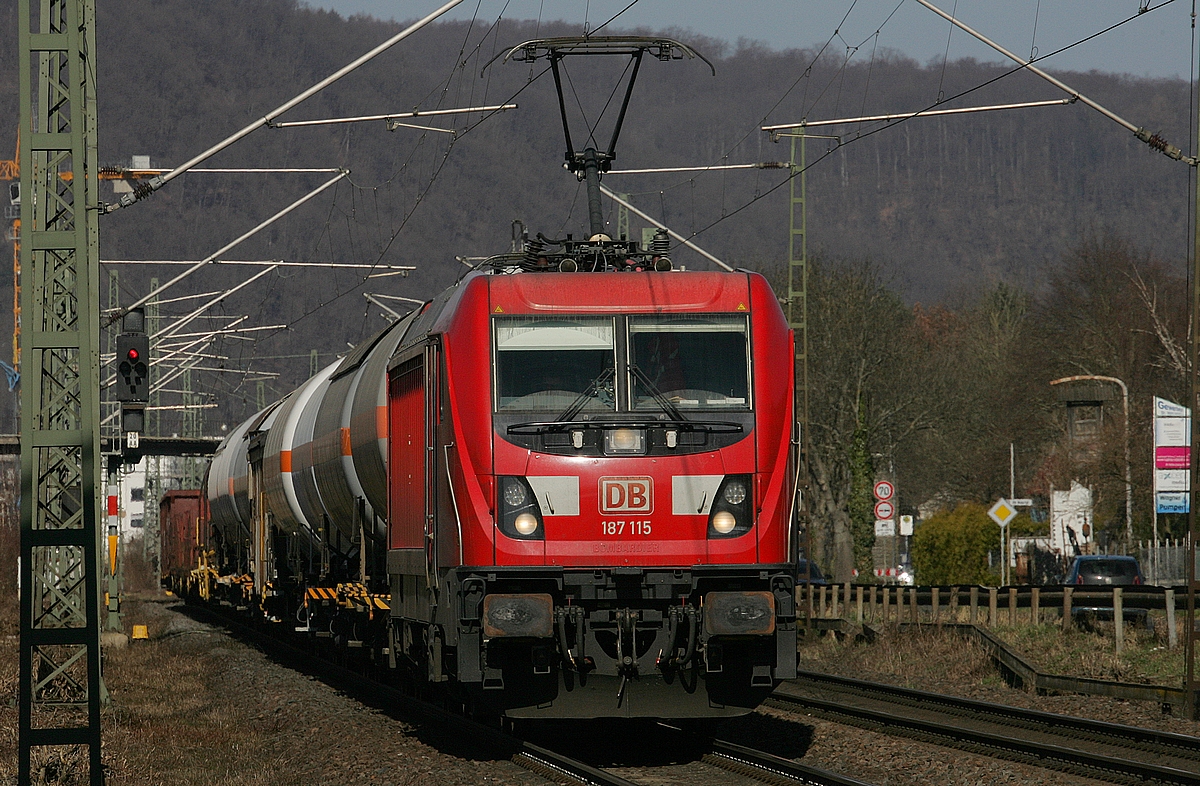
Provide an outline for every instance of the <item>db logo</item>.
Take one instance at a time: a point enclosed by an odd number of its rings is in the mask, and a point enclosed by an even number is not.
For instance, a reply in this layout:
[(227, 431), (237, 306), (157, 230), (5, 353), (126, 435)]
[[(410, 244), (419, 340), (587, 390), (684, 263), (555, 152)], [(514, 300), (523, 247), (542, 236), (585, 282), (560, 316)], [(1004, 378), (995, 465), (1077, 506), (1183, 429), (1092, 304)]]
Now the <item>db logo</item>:
[(649, 477), (611, 477), (599, 479), (599, 509), (601, 513), (651, 513), (653, 509), (653, 480)]

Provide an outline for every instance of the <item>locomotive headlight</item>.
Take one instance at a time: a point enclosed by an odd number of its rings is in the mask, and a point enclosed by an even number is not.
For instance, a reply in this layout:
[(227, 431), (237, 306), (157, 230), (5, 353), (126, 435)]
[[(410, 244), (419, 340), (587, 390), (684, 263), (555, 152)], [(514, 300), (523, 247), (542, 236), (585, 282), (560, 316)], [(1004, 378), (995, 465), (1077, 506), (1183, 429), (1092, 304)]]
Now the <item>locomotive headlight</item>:
[(752, 475), (730, 475), (725, 477), (718, 488), (710, 511), (708, 533), (708, 538), (735, 538), (748, 533), (751, 529), (754, 521), (751, 490)]
[(505, 503), (511, 507), (517, 508), (524, 504), (526, 497), (526, 493), (523, 485), (515, 479), (509, 479), (505, 484), (503, 494)]
[(724, 535), (731, 533), (736, 527), (737, 522), (733, 514), (728, 511), (719, 511), (713, 516), (712, 523), (712, 527), (718, 533)]
[(723, 493), (724, 500), (731, 505), (739, 505), (746, 499), (747, 491), (745, 483), (739, 480), (734, 480), (727, 483)]
[(514, 521), (514, 529), (520, 534), (524, 536), (529, 536), (535, 533), (538, 528), (538, 521), (536, 517), (530, 513), (522, 513), (517, 515)]
[(497, 478), (498, 484), (498, 493), (496, 522), (500, 531), (510, 538), (525, 540), (540, 540), (545, 538), (541, 508), (528, 482), (524, 477), (514, 476), (502, 476)]
[(612, 434), (611, 443), (614, 448), (620, 450), (628, 450), (636, 448), (639, 442), (639, 436), (633, 429), (617, 429)]
[(645, 453), (645, 431), (641, 429), (618, 428), (604, 431), (604, 453), (610, 455), (619, 454), (639, 455)]

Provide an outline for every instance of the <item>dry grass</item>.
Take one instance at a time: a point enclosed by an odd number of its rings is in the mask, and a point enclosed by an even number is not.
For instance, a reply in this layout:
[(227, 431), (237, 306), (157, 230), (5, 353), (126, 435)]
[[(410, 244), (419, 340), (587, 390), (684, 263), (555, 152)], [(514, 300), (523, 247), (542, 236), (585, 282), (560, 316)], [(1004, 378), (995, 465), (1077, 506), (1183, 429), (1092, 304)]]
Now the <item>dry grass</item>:
[(20, 551), (19, 520), (19, 463), (15, 457), (0, 458), (0, 636), (14, 635), (18, 632), (19, 622), (16, 590), (17, 582), (17, 568)]
[(1181, 685), (1185, 667), (1182, 643), (1174, 650), (1168, 649), (1164, 618), (1156, 621), (1155, 632), (1128, 622), (1124, 627), (1123, 649), (1119, 657), (1115, 652), (1113, 625), (1111, 621), (1096, 623), (1091, 627), (1077, 625), (1064, 632), (1059, 625), (1029, 625), (1001, 626), (993, 630), (999, 637), (1019, 652), (1041, 672), (1079, 677), (1174, 686)]
[(1003, 681), (985, 650), (972, 641), (933, 630), (923, 630), (904, 634), (888, 633), (874, 644), (847, 644), (828, 634), (802, 646), (799, 652), (799, 668), (829, 672), (861, 679), (876, 680), (923, 690), (935, 690), (940, 677), (953, 676), (954, 680), (998, 685)]
[[(1184, 667), (1182, 640), (1174, 650), (1168, 650), (1164, 619), (1157, 619), (1154, 632), (1131, 622), (1125, 625), (1123, 652), (1116, 656), (1112, 621), (1096, 623), (1092, 628), (1077, 625), (1065, 632), (1058, 623), (1036, 625), (1028, 624), (1002, 625), (990, 630), (1043, 673), (1126, 682), (1177, 686), (1182, 683)], [(842, 661), (838, 672), (854, 676), (853, 668), (877, 674), (895, 675), (888, 681), (898, 680), (905, 685), (928, 684), (931, 663), (936, 668), (953, 669), (959, 677), (977, 678), (980, 684), (999, 683), (1000, 677), (983, 648), (955, 634), (945, 634), (932, 630), (898, 633), (889, 627), (884, 628), (884, 638), (874, 646), (846, 646), (827, 636), (801, 648), (801, 666), (807, 661), (824, 669), (831, 662)]]
[[(252, 716), (261, 705), (230, 689), (230, 670), (253, 672), (244, 661), (247, 655), (211, 645), (214, 634), (189, 620), (167, 613), (161, 603), (130, 603), (126, 624), (147, 624), (153, 641), (133, 643), (123, 649), (105, 650), (104, 674), (112, 702), (102, 713), (103, 758), (108, 784), (295, 784), (277, 746), (281, 718), (261, 719)], [(0, 708), (0, 784), (16, 783), (17, 737), (17, 711), (6, 704)], [(57, 752), (51, 753), (49, 784), (86, 783), (86, 758), (77, 754), (55, 763)], [(14, 637), (0, 642), (0, 688), (5, 698), (15, 697), (17, 685), (17, 643)], [(256, 701), (263, 696), (254, 691)]]
[(123, 562), (121, 567), (124, 581), (123, 589), (125, 593), (131, 595), (147, 593), (157, 593), (160, 589), (160, 581), (152, 567), (151, 562), (145, 558), (142, 536), (138, 535), (129, 541), (122, 551), (121, 556)]
[[(121, 650), (104, 650), (104, 676), (113, 702), (102, 713), (103, 756), (108, 784), (276, 784), (295, 783), (272, 748), (278, 723), (264, 724), (250, 717), (249, 705), (232, 702), (221, 678), (227, 673), (221, 660), (228, 652), (188, 640), (212, 634), (168, 629), (170, 619), (160, 603), (127, 603), (126, 625), (147, 624), (155, 641), (138, 643)], [(15, 588), (15, 566), (19, 548), (19, 531), (16, 524), (0, 518), (0, 627), (0, 785), (15, 784), (18, 754), (17, 715), (19, 613)], [(86, 748), (35, 750), (34, 772), (42, 772), (46, 782), (63, 786), (87, 782)], [(153, 577), (141, 567), (140, 548), (131, 550), (127, 588), (153, 585)], [(5, 507), (15, 512), (15, 506), (0, 500), (0, 516)]]
[(159, 603), (130, 603), (125, 625), (146, 624), (152, 640), (106, 653), (105, 672), (112, 703), (104, 715), (105, 758), (110, 784), (272, 784), (288, 782), (281, 774), (285, 769), (271, 742), (277, 730), (250, 717), (255, 703), (231, 701), (225, 681), (230, 665), (237, 669), (229, 650), (212, 646), (211, 637), (217, 634), (169, 614)]

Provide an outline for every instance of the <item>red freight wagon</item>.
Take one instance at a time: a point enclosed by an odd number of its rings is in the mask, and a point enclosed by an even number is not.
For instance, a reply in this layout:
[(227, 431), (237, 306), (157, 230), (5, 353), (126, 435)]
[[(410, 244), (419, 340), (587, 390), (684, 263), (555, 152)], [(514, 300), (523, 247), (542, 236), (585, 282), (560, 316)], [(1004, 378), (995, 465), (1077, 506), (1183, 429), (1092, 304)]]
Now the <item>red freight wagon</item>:
[(161, 499), (159, 516), (161, 537), (162, 562), (164, 578), (175, 579), (184, 579), (200, 564), (199, 560), (206, 538), (201, 530), (202, 494), (198, 489), (168, 491)]

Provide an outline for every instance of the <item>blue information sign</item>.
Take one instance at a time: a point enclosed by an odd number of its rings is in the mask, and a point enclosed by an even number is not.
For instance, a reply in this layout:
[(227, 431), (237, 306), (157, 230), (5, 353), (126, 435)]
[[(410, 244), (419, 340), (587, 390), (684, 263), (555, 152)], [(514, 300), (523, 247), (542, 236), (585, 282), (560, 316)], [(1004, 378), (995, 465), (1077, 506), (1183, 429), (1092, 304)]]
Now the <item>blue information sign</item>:
[(1158, 513), (1188, 513), (1190, 508), (1189, 501), (1190, 496), (1188, 492), (1158, 492), (1156, 495)]

